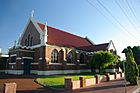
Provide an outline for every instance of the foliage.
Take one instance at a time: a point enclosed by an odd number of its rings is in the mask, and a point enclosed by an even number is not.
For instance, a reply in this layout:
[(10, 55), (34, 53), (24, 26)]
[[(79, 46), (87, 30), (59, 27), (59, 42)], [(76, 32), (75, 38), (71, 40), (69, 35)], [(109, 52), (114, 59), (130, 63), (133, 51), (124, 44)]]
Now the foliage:
[(75, 80), (79, 80), (80, 75), (81, 76), (84, 76), (86, 78), (91, 78), (96, 75), (93, 73), (81, 73), (79, 74), (75, 74), (67, 75), (63, 75), (49, 76), (40, 77), (36, 79), (37, 82), (42, 85), (45, 86), (53, 88), (64, 88), (64, 78), (67, 77), (72, 77), (74, 81)]
[(140, 65), (138, 65), (139, 73), (139, 77), (140, 75)]
[(140, 65), (140, 46), (134, 46), (132, 49), (132, 51), (134, 56), (135, 62), (136, 60), (137, 65)]
[(118, 63), (119, 57), (118, 56), (107, 51), (99, 51), (94, 54), (93, 55), (91, 59), (91, 66), (92, 70), (94, 68), (99, 68), (99, 72), (101, 70), (103, 70), (103, 68), (105, 68), (111, 65), (113, 65), (117, 63)]
[(127, 48), (132, 50), (134, 59), (138, 66), (139, 64), (140, 66), (140, 46), (134, 46), (132, 49), (130, 46), (123, 50), (124, 53), (127, 53), (124, 51), (127, 51)]
[(129, 47), (125, 49), (126, 50), (122, 52), (125, 52), (126, 60), (126, 66), (125, 69), (126, 67), (125, 71), (126, 75), (126, 80), (130, 82), (130, 84), (135, 85), (139, 84), (138, 83), (138, 80), (139, 72), (136, 62), (134, 60), (133, 53), (130, 47)]

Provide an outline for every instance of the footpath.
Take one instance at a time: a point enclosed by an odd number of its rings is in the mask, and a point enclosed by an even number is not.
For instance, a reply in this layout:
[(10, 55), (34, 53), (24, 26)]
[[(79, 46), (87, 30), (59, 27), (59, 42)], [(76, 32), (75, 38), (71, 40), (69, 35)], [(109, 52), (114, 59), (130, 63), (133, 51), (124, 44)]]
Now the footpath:
[[(74, 90), (70, 91), (66, 90), (54, 90), (49, 88), (45, 88), (35, 83), (34, 80), (37, 76), (36, 75), (30, 76), (23, 76), (7, 75), (0, 75), (0, 92), (2, 89), (2, 87), (4, 83), (14, 82), (17, 83), (17, 93), (125, 93), (125, 84), (124, 79), (113, 80), (109, 82), (103, 82), (99, 84), (85, 88), (81, 89)], [(127, 83), (126, 82), (127, 86), (126, 88), (127, 92), (128, 93), (139, 93), (140, 89), (139, 86), (130, 86), (128, 82)], [(140, 80), (139, 81), (140, 83)]]

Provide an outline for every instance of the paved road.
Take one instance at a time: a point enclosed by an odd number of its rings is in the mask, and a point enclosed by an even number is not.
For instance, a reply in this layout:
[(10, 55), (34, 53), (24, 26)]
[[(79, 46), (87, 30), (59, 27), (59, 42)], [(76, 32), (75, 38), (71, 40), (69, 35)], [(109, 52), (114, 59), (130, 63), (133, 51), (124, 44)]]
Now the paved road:
[[(34, 82), (34, 79), (37, 78), (37, 75), (27, 76), (22, 76), (6, 75), (0, 75), (0, 90), (2, 90), (2, 85), (6, 82), (16, 82), (17, 84), (17, 93), (124, 93), (124, 83), (123, 79), (111, 81), (109, 82), (103, 82), (100, 84), (99, 84), (85, 88), (81, 89), (74, 90), (74, 91), (59, 90), (55, 91), (57, 90), (53, 90), (49, 88), (45, 88), (39, 85)], [(130, 93), (138, 87), (135, 86), (127, 86), (127, 91), (129, 91), (129, 93)]]

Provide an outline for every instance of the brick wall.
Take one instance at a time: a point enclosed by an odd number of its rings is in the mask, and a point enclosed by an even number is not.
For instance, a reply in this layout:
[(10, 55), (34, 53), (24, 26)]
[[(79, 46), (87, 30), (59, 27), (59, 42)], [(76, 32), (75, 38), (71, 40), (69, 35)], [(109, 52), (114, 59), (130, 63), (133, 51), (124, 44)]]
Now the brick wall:
[(15, 83), (5, 83), (3, 87), (3, 93), (16, 93), (17, 84)]
[(96, 78), (89, 78), (91, 79), (86, 79), (86, 86), (89, 86), (97, 84), (96, 83)]
[(79, 80), (75, 81), (73, 81), (73, 79), (71, 77), (67, 78), (65, 78), (65, 88), (70, 90), (75, 89), (82, 88), (93, 85), (98, 84), (101, 82), (106, 82), (112, 80), (123, 78), (121, 77), (120, 76), (121, 73), (118, 74), (116, 73), (112, 75), (107, 74), (103, 76), (96, 75), (95, 77), (87, 79), (86, 78), (82, 76), (83, 77), (79, 77)]

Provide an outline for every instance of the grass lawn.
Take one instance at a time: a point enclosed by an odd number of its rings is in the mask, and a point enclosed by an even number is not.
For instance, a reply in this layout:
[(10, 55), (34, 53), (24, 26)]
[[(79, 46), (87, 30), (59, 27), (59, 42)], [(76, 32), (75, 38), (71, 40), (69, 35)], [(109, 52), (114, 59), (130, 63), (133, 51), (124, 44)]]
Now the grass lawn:
[(80, 75), (81, 76), (84, 76), (86, 78), (91, 78), (95, 76), (95, 74), (93, 73), (82, 73), (78, 74), (74, 74), (68, 75), (63, 75), (49, 76), (45, 76), (37, 78), (36, 81), (40, 84), (45, 85), (43, 86), (48, 86), (54, 88), (64, 88), (64, 78), (67, 77), (72, 77), (74, 81), (75, 80), (79, 80)]

